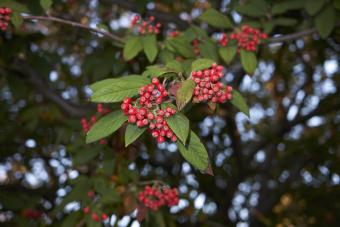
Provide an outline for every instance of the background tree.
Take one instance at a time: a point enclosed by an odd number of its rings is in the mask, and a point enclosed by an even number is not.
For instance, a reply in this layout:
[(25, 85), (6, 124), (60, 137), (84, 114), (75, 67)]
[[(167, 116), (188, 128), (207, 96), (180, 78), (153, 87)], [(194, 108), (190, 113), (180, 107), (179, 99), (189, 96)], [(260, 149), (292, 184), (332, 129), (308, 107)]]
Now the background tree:
[[(64, 0), (19, 1), (1, 0), (0, 7), (11, 9), (12, 13), (1, 12), (0, 65), (0, 150), (1, 154), (0, 173), (0, 226), (138, 226), (135, 210), (146, 211), (142, 226), (339, 226), (339, 141), (340, 136), (339, 61), (339, 0), (318, 0), (310, 1), (296, 0), (268, 1), (264, 0), (226, 1), (143, 1), (97, 0), (82, 1)], [(189, 102), (182, 111), (190, 121), (190, 127), (199, 137), (208, 152), (210, 165), (199, 172), (194, 154), (188, 158), (190, 165), (179, 153), (176, 144), (169, 142), (158, 144), (147, 132), (125, 148), (125, 124), (102, 142), (86, 143), (86, 136), (81, 127), (81, 117), (84, 126), (98, 120), (101, 114), (96, 112), (96, 105), (88, 101), (96, 101), (96, 92), (88, 86), (107, 78), (129, 78), (125, 75), (138, 74), (142, 79), (157, 75), (161, 81), (168, 80), (187, 81), (193, 70), (193, 63), (198, 59), (206, 59), (197, 67), (209, 68), (213, 61), (225, 67), (223, 81), (241, 93), (249, 107), (249, 118), (247, 106), (235, 92), (231, 101), (219, 105), (195, 104)], [(178, 205), (153, 212), (142, 207), (137, 197), (146, 185), (163, 184), (178, 188), (180, 200)], [(241, 32), (242, 24), (257, 28), (268, 35), (253, 52), (241, 47), (238, 53), (235, 39), (230, 35)], [(155, 20), (155, 29), (160, 22), (159, 33), (150, 38), (130, 26), (136, 13), (144, 20)], [(103, 110), (119, 110), (123, 96), (120, 101), (102, 105)], [(103, 130), (94, 133), (97, 140), (102, 136)], [(118, 98), (116, 93), (108, 98)]]

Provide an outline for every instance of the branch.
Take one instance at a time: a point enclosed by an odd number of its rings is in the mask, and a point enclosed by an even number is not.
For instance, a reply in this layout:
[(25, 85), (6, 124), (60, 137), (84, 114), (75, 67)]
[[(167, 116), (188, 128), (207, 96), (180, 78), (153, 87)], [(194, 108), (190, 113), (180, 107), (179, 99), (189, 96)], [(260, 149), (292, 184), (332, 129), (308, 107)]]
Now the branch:
[(18, 60), (18, 61), (14, 63), (12, 69), (17, 72), (27, 77), (27, 81), (36, 88), (38, 92), (42, 94), (43, 96), (51, 101), (61, 108), (63, 112), (71, 117), (81, 117), (86, 115), (92, 108), (91, 106), (82, 106), (71, 103), (64, 99), (59, 95), (57, 91), (50, 87), (34, 69), (26, 62), (22, 60)]
[[(268, 39), (268, 43), (272, 43), (285, 42), (295, 40), (299, 38), (300, 38), (311, 35), (318, 32), (316, 28), (311, 28), (306, 30), (294, 33), (271, 38)], [(333, 27), (338, 27), (340, 26), (340, 22), (339, 24), (337, 24)]]
[(111, 33), (104, 31), (100, 29), (90, 27), (86, 25), (80, 23), (67, 20), (55, 17), (49, 16), (23, 16), (23, 19), (26, 20), (36, 20), (47, 21), (51, 21), (67, 25), (95, 32), (115, 41), (117, 45), (121, 46), (124, 42), (124, 41), (122, 38), (115, 35)]

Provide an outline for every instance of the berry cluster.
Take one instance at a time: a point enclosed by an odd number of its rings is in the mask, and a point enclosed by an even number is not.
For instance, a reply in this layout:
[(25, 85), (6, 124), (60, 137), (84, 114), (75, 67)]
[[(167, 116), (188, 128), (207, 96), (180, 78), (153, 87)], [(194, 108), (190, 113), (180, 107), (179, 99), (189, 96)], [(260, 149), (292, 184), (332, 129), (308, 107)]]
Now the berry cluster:
[(194, 53), (197, 55), (201, 54), (200, 53), (199, 44), (199, 40), (198, 39), (194, 39), (191, 43), (191, 45), (192, 45), (194, 49)]
[(267, 34), (260, 32), (260, 30), (251, 27), (247, 25), (245, 25), (241, 27), (241, 31), (234, 33), (233, 32), (230, 36), (230, 40), (236, 40), (237, 42), (238, 50), (243, 49), (249, 51), (256, 51), (257, 47), (263, 39), (267, 39)]
[[(97, 222), (104, 221), (108, 219), (108, 215), (105, 213), (98, 214), (97, 212), (92, 212), (91, 215), (92, 220)], [(87, 206), (83, 208), (83, 213), (85, 214), (89, 214), (91, 211), (90, 207), (88, 206)]]
[[(86, 134), (90, 129), (96, 122), (97, 121), (97, 117), (96, 115), (92, 115), (90, 118), (90, 120), (88, 120), (85, 118), (81, 118), (81, 123), (83, 131)], [(104, 115), (110, 112), (110, 109), (106, 108), (105, 110), (103, 104), (98, 104), (97, 107), (97, 111), (98, 115)], [(99, 141), (101, 145), (102, 144), (106, 144), (106, 141), (103, 139)]]
[(8, 26), (9, 20), (10, 22), (10, 17), (12, 13), (12, 10), (9, 8), (0, 8), (0, 30), (6, 31)]
[(178, 205), (179, 202), (178, 193), (177, 189), (175, 188), (172, 189), (167, 187), (162, 188), (158, 187), (154, 187), (146, 186), (144, 190), (144, 191), (139, 192), (138, 199), (141, 202), (147, 207), (154, 211), (156, 211), (162, 206), (166, 205), (170, 207), (173, 206)]
[(165, 119), (175, 114), (176, 110), (170, 107), (166, 107), (165, 109), (160, 109), (159, 106), (163, 101), (164, 97), (168, 96), (168, 92), (166, 91), (164, 86), (161, 84), (157, 78), (153, 78), (152, 83), (148, 85), (144, 86), (140, 88), (139, 93), (140, 97), (136, 100), (132, 100), (131, 98), (125, 98), (121, 105), (121, 109), (128, 118), (129, 123), (135, 124), (139, 127), (148, 127), (151, 132), (151, 135), (156, 138), (158, 143), (163, 143), (165, 140), (165, 138), (170, 138), (169, 139), (174, 142), (178, 139), (168, 125)]
[(214, 63), (211, 68), (192, 72), (192, 78), (196, 85), (194, 90), (193, 99), (193, 103), (198, 103), (204, 101), (210, 101), (214, 103), (224, 103), (232, 98), (231, 92), (233, 91), (231, 86), (225, 86), (220, 82), (219, 82), (223, 75), (222, 70), (223, 72), (223, 67)]
[(139, 33), (142, 34), (159, 34), (161, 25), (160, 23), (156, 23), (154, 26), (153, 24), (155, 20), (155, 18), (154, 16), (150, 16), (148, 21), (143, 20), (142, 21), (138, 15), (136, 15), (132, 18), (131, 25), (133, 27), (137, 27)]

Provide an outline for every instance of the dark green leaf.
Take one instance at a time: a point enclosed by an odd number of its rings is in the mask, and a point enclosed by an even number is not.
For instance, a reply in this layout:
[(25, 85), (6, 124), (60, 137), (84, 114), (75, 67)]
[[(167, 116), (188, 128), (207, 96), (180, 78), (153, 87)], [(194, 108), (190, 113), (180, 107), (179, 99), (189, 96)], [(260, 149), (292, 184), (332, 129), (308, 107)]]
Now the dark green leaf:
[(179, 37), (181, 38), (177, 38), (169, 40), (168, 39), (168, 44), (178, 53), (183, 56), (187, 58), (190, 58), (195, 56), (193, 49), (189, 41), (184, 38), (183, 38)]
[(323, 9), (317, 16), (315, 19), (315, 21), (316, 27), (321, 37), (325, 39), (326, 38), (330, 35), (335, 25), (336, 17), (336, 13), (334, 9), (331, 5), (329, 5)]
[(141, 128), (136, 126), (137, 125), (132, 124), (128, 124), (127, 128), (126, 126), (125, 137), (125, 147), (126, 147), (132, 143), (140, 136), (141, 136), (146, 129), (146, 127)]
[(131, 36), (129, 37), (128, 37), (126, 42), (124, 46), (123, 53), (123, 55), (125, 60), (128, 61), (134, 58), (143, 48), (142, 42), (140, 37), (138, 36)]
[(1, 0), (0, 3), (0, 7), (6, 7), (11, 8), (13, 11), (20, 12), (18, 13), (27, 12), (25, 13), (29, 12), (28, 8), (24, 5), (12, 0)]
[(168, 61), (166, 65), (166, 67), (172, 69), (176, 72), (182, 72), (183, 70), (181, 63), (175, 60), (170, 60), (172, 61)]
[(96, 141), (105, 137), (113, 133), (122, 126), (122, 125), (126, 120), (127, 122), (127, 116), (124, 115), (122, 111), (118, 110), (118, 111), (113, 112), (103, 117), (91, 127), (90, 131), (87, 134), (86, 139), (86, 143), (90, 143)]
[(230, 64), (230, 63), (233, 59), (235, 56), (237, 52), (237, 46), (226, 46), (228, 47), (223, 47), (219, 48), (219, 53), (221, 57), (225, 62), (225, 63)]
[(99, 149), (95, 149), (87, 148), (88, 149), (84, 149), (78, 152), (73, 156), (72, 157), (72, 162), (75, 166), (80, 165), (86, 164), (87, 163), (95, 158), (98, 154), (100, 150)]
[(197, 71), (205, 69), (210, 68), (214, 62), (214, 61), (210, 59), (206, 59), (205, 58), (201, 59), (198, 59), (192, 62), (191, 70), (193, 71)]
[(23, 22), (23, 19), (21, 15), (19, 15), (21, 14), (17, 12), (13, 12), (10, 19), (11, 19), (11, 22), (17, 29), (20, 28)]
[(96, 83), (90, 86), (93, 92), (91, 99), (92, 102), (109, 103), (122, 101), (126, 97), (132, 97), (138, 94), (140, 87), (144, 86), (150, 83), (150, 79), (146, 77), (134, 75), (130, 75), (132, 76), (127, 76), (115, 79), (107, 79)]
[(213, 42), (209, 39), (199, 43), (198, 48), (199, 46), (200, 54), (205, 58), (207, 58), (212, 60), (216, 62), (218, 61), (218, 53), (217, 48), (214, 42)]
[(325, 2), (325, 0), (315, 0), (311, 1), (306, 1), (305, 4), (305, 8), (309, 15), (313, 16), (317, 14), (322, 8)]
[(182, 142), (184, 145), (185, 143), (189, 133), (189, 120), (183, 114), (179, 113), (176, 114), (166, 119), (166, 121), (171, 129)]
[(273, 15), (277, 14), (281, 14), (284, 13), (289, 10), (293, 10), (303, 8), (306, 1), (304, 0), (289, 0), (287, 1), (283, 1), (279, 3), (274, 4), (274, 5), (271, 12), (272, 12)]
[(188, 79), (183, 82), (182, 83), (180, 87), (177, 91), (176, 96), (176, 104), (179, 110), (180, 110), (191, 100), (195, 86), (195, 82), (191, 79)]
[(178, 141), (177, 144), (179, 150), (183, 157), (196, 168), (202, 171), (208, 170), (207, 169), (209, 165), (209, 161), (208, 154), (204, 146), (201, 142), (198, 136), (192, 131), (191, 130), (188, 144), (186, 147), (182, 142)]
[(149, 61), (149, 62), (153, 62), (157, 56), (158, 50), (156, 36), (154, 35), (147, 35), (142, 38), (142, 40), (143, 48), (146, 55)]
[(242, 49), (240, 52), (241, 62), (244, 69), (248, 74), (253, 74), (257, 66), (257, 60), (256, 56), (254, 52), (247, 51)]
[(231, 103), (236, 107), (243, 113), (249, 117), (250, 117), (249, 110), (249, 108), (247, 104), (244, 99), (239, 92), (234, 89), (233, 88), (232, 95)]
[(199, 19), (204, 22), (205, 22), (214, 27), (221, 28), (228, 28), (232, 27), (232, 25), (228, 17), (222, 14), (216, 10), (214, 9), (209, 9), (207, 10), (199, 16)]
[(282, 17), (283, 18), (277, 18), (272, 21), (275, 25), (284, 26), (291, 26), (296, 25), (298, 21), (295, 19), (290, 18), (286, 18)]
[(249, 16), (252, 17), (261, 17), (266, 15), (267, 14), (267, 10), (264, 8), (256, 4), (252, 3), (244, 5), (239, 5), (235, 7), (235, 10), (239, 13), (243, 15)]

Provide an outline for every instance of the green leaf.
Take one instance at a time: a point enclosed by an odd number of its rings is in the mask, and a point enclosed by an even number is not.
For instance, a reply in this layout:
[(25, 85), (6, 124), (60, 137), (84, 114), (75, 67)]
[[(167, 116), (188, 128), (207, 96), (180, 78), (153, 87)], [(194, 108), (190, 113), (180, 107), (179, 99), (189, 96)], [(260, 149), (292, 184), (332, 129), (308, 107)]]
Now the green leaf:
[(317, 14), (322, 8), (325, 2), (325, 0), (315, 0), (311, 1), (306, 1), (305, 4), (305, 8), (309, 15), (313, 16)]
[(187, 58), (195, 57), (195, 52), (194, 54), (193, 48), (190, 43), (189, 41), (184, 38), (178, 37), (180, 38), (175, 38), (170, 40), (169, 39), (167, 43), (178, 53), (183, 56)]
[(235, 8), (236, 11), (241, 14), (244, 15), (252, 17), (261, 17), (266, 15), (267, 13), (267, 9), (263, 7), (260, 7), (262, 6), (257, 4), (251, 3), (250, 4), (242, 5), (237, 5)]
[(218, 57), (217, 48), (214, 42), (213, 42), (209, 39), (199, 43), (198, 48), (199, 46), (200, 53), (204, 58), (208, 58), (211, 59), (216, 62), (218, 61)]
[(125, 60), (128, 61), (134, 58), (143, 48), (142, 42), (140, 37), (136, 36), (129, 36), (126, 41), (125, 46), (124, 44), (123, 55)]
[(249, 110), (249, 108), (247, 104), (242, 96), (237, 90), (233, 89), (232, 94), (232, 96), (231, 103), (243, 113), (249, 117), (250, 117)]
[(99, 153), (100, 150), (99, 149), (87, 148), (89, 149), (84, 149), (78, 152), (73, 156), (72, 157), (72, 162), (75, 166), (82, 165), (83, 165), (94, 159)]
[(17, 12), (13, 12), (10, 19), (11, 19), (12, 24), (18, 29), (20, 28), (23, 22), (23, 19), (21, 15), (19, 15), (21, 14)]
[(334, 0), (333, 3), (334, 8), (335, 6), (335, 9), (340, 10), (340, 0)]
[(225, 63), (230, 64), (230, 63), (233, 59), (235, 56), (237, 52), (237, 46), (226, 46), (228, 47), (223, 47), (219, 48), (219, 53), (221, 57), (225, 62)]
[(187, 117), (180, 113), (178, 113), (168, 118), (166, 118), (166, 122), (167, 122), (169, 126), (176, 135), (182, 142), (184, 145), (185, 143), (189, 133), (189, 121)]
[(257, 66), (257, 61), (255, 53), (253, 52), (248, 51), (241, 49), (240, 53), (241, 61), (243, 67), (245, 71), (249, 74), (253, 74)]
[(335, 25), (336, 17), (336, 13), (334, 9), (331, 5), (329, 5), (323, 9), (317, 16), (315, 19), (315, 21), (316, 27), (322, 39), (323, 38), (324, 39), (328, 37), (331, 33)]
[(172, 69), (176, 72), (183, 72), (183, 69), (181, 63), (175, 60), (170, 60), (172, 61), (168, 61), (166, 64), (166, 67)]
[(214, 62), (213, 60), (209, 59), (201, 58), (203, 59), (198, 59), (193, 62), (192, 63), (191, 70), (193, 71), (197, 71), (205, 69), (210, 68)]
[(147, 35), (142, 38), (142, 40), (143, 48), (146, 55), (149, 61), (149, 62), (153, 62), (157, 56), (158, 50), (156, 36), (154, 35)]
[(40, 0), (40, 4), (42, 8), (46, 11), (49, 10), (53, 2), (51, 1), (53, 0)]
[(272, 21), (275, 24), (273, 25), (286, 26), (291, 26), (296, 25), (298, 21), (296, 19), (288, 18), (280, 17), (282, 18), (277, 18)]
[(273, 7), (271, 11), (273, 15), (280, 14), (284, 13), (289, 10), (293, 10), (303, 8), (306, 1), (304, 0), (291, 0), (287, 1), (283, 1), (279, 3), (273, 5)]
[(154, 65), (152, 66), (148, 66), (146, 70), (146, 71), (143, 72), (143, 76), (152, 77), (159, 77), (165, 75), (163, 74), (175, 73), (176, 75), (177, 71), (177, 70), (166, 67), (163, 67), (158, 65)]
[(189, 139), (188, 144), (187, 146), (183, 145), (183, 143), (179, 141), (177, 143), (179, 150), (183, 157), (196, 168), (202, 171), (208, 170), (207, 169), (209, 165), (209, 161), (208, 154), (204, 146), (201, 142), (197, 135), (192, 131), (191, 130)]
[(209, 9), (207, 10), (199, 16), (199, 19), (204, 22), (205, 22), (214, 27), (219, 28), (228, 28), (232, 27), (232, 25), (228, 17), (222, 14), (216, 10), (214, 9)]
[(132, 143), (139, 137), (141, 136), (146, 129), (146, 127), (141, 128), (136, 126), (137, 125), (132, 124), (128, 124), (127, 128), (126, 126), (125, 137), (125, 147), (126, 147)]
[(127, 116), (124, 115), (122, 111), (119, 110), (108, 114), (103, 117), (91, 127), (90, 131), (87, 134), (86, 139), (86, 143), (91, 143), (98, 140), (103, 138), (113, 133), (122, 126), (122, 125), (126, 120), (127, 122)]
[(64, 218), (63, 223), (62, 221), (61, 227), (65, 227), (76, 226), (80, 221), (82, 216), (81, 212), (77, 211), (79, 212), (75, 212), (68, 214), (66, 218)]
[(0, 7), (6, 7), (11, 8), (13, 11), (20, 12), (18, 13), (27, 12), (25, 13), (29, 12), (28, 8), (24, 5), (19, 3), (12, 0), (1, 0), (0, 3)]
[(176, 104), (179, 110), (180, 110), (191, 100), (195, 86), (195, 82), (191, 79), (188, 79), (183, 82), (182, 83), (180, 87), (177, 91), (176, 96)]
[(162, 49), (164, 50), (161, 50), (159, 56), (162, 62), (165, 63), (174, 59), (174, 54), (170, 51), (166, 49)]
[(92, 102), (110, 103), (122, 101), (125, 97), (132, 97), (138, 94), (140, 87), (144, 86), (150, 83), (150, 79), (146, 77), (135, 75), (131, 75), (123, 77), (120, 78), (108, 79), (97, 82), (90, 86), (90, 87), (93, 92), (91, 99)]

